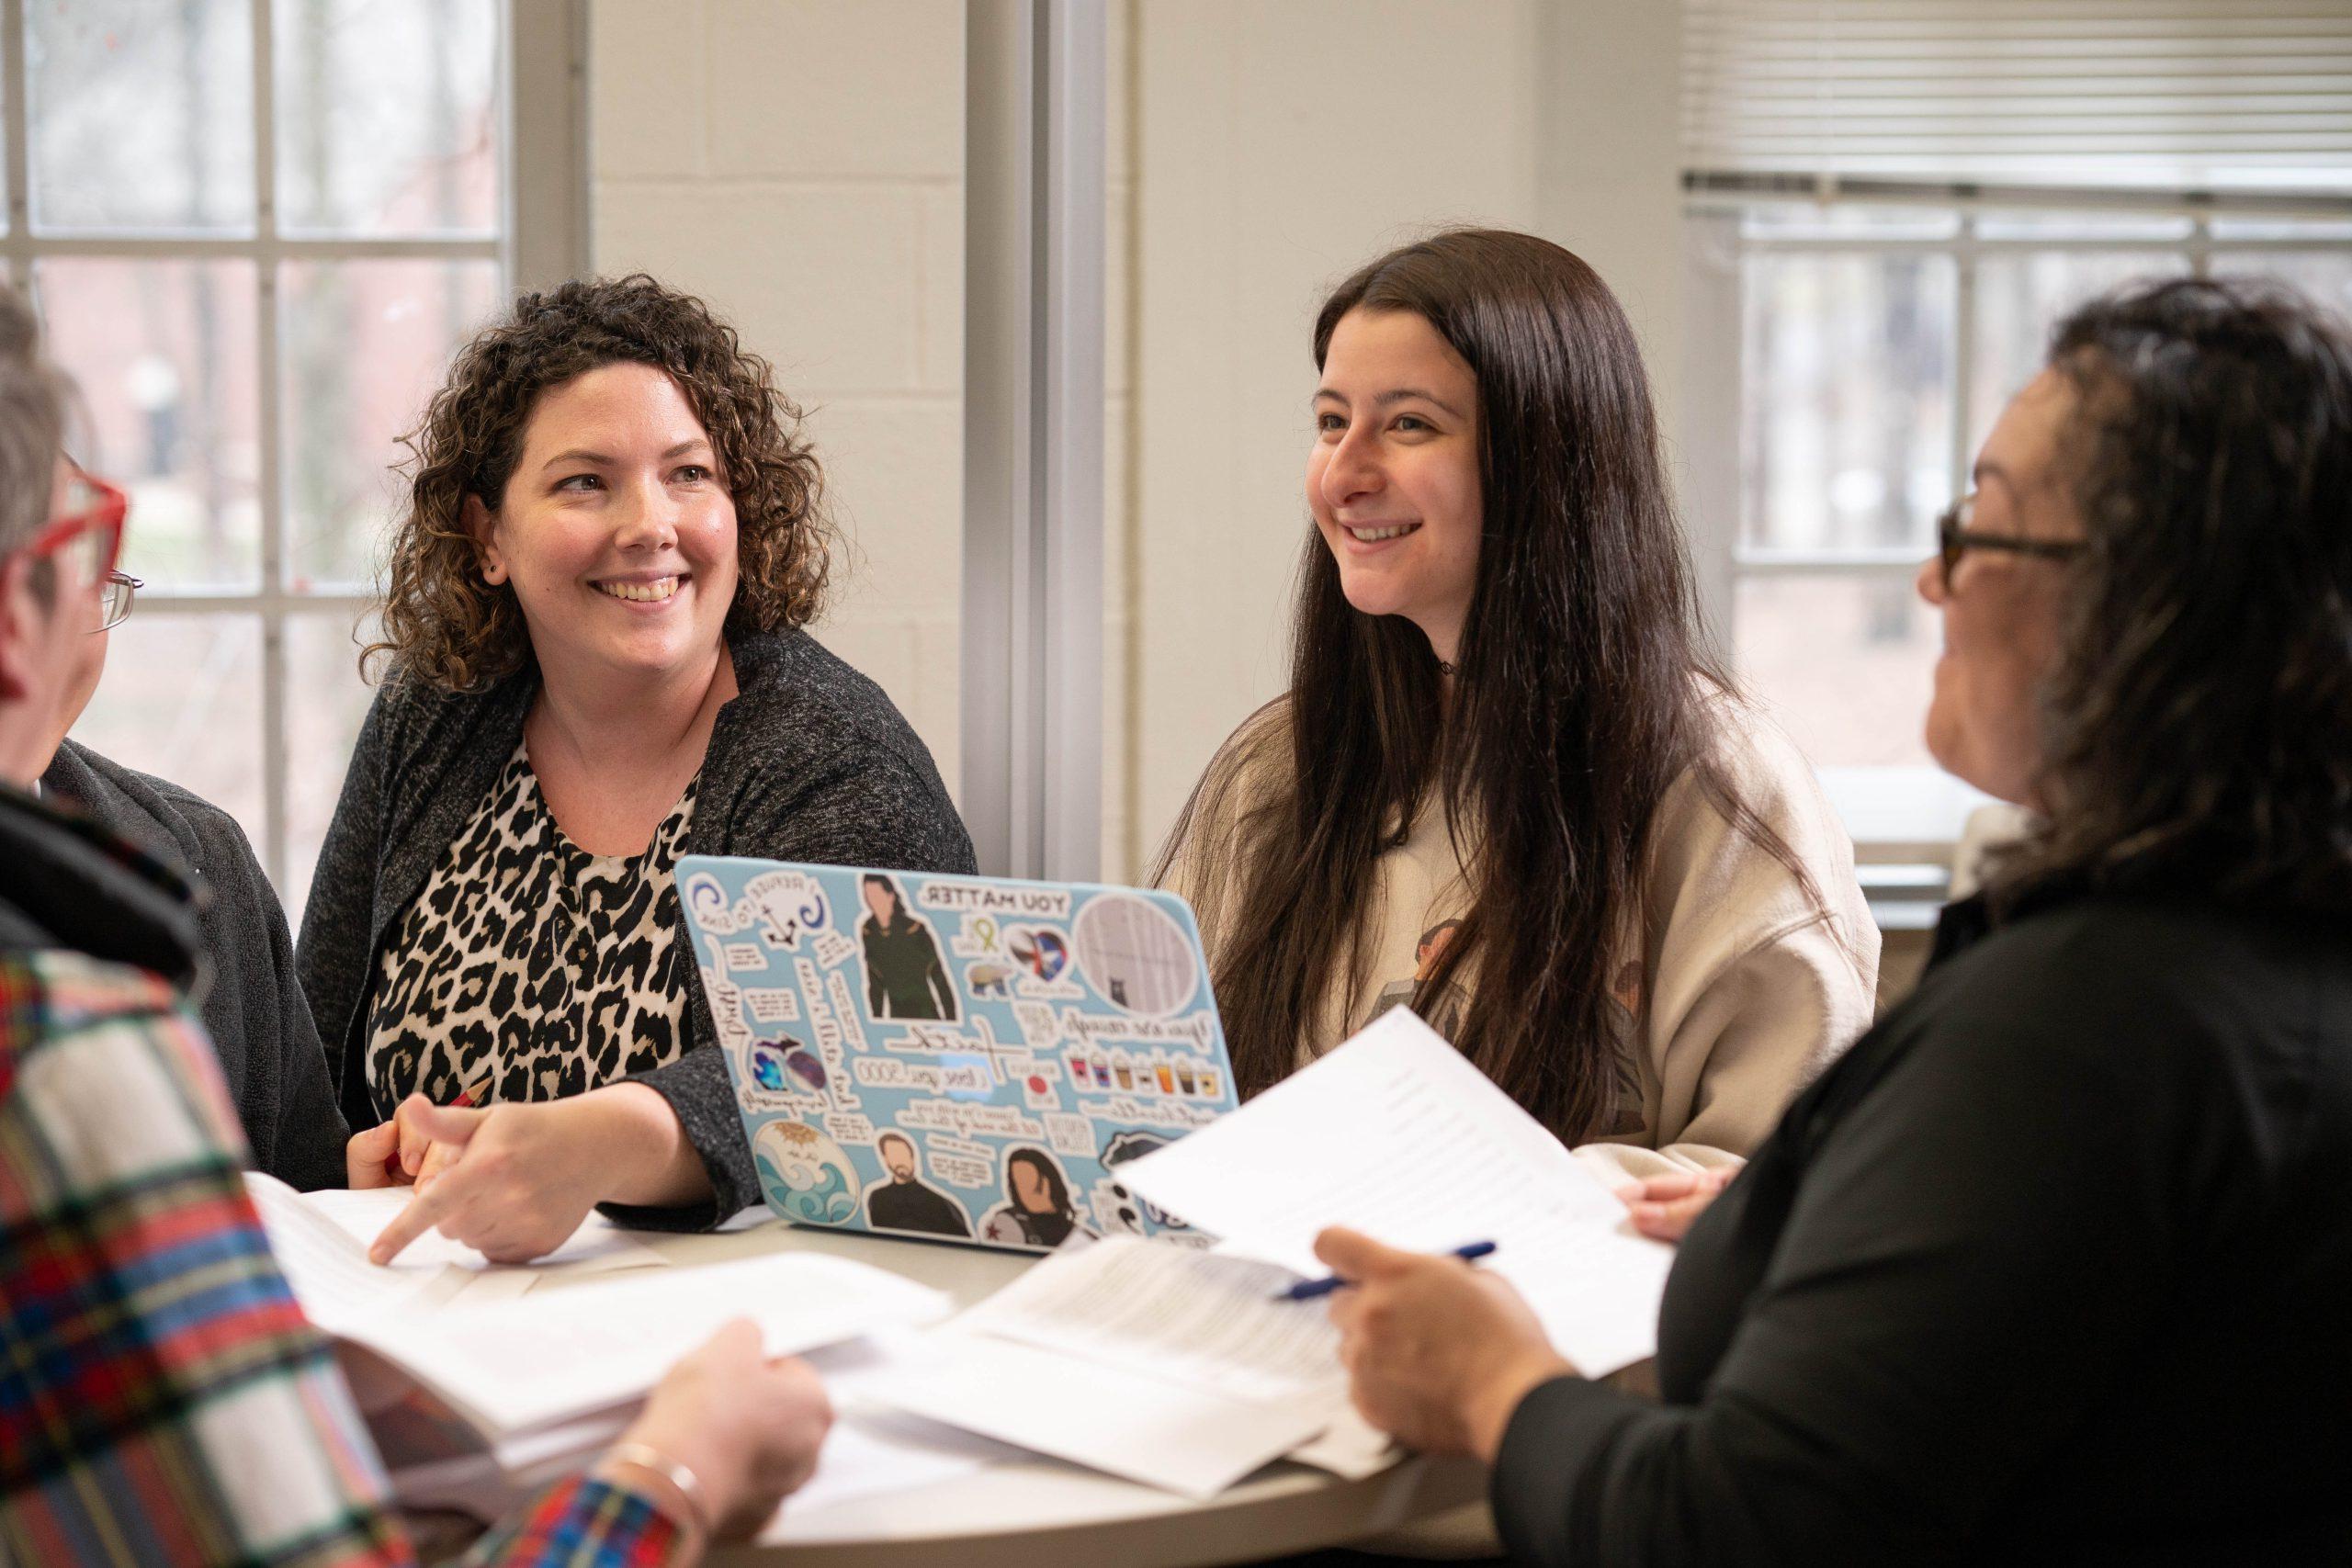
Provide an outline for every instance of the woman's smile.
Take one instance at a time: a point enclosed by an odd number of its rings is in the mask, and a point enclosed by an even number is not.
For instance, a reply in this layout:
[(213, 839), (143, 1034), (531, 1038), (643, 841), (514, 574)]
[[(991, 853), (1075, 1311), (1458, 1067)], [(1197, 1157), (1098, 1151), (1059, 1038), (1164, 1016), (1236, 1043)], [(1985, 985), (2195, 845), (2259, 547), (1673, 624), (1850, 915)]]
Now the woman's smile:
[(1422, 525), (1418, 522), (1372, 524), (1351, 523), (1341, 521), (1339, 525), (1354, 544), (1360, 546), (1374, 546), (1388, 543), (1407, 536), (1419, 530)]
[(661, 604), (672, 601), (683, 584), (690, 580), (690, 574), (673, 573), (651, 577), (638, 576), (595, 580), (591, 586), (605, 595), (628, 603), (642, 604)]

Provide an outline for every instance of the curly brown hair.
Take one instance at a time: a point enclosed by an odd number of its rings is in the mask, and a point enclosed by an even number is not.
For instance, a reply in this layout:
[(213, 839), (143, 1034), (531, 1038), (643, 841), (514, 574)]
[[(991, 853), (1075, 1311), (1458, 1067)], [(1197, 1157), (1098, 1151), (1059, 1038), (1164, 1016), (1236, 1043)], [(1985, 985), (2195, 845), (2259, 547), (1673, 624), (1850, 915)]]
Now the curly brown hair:
[(510, 311), (462, 347), (415, 429), (402, 437), (409, 500), (390, 546), (381, 607), (381, 638), (361, 654), (363, 670), (387, 653), (396, 672), (449, 692), (476, 691), (527, 665), (533, 653), (513, 589), (481, 580), (480, 543), (465, 525), (465, 502), (470, 496), (495, 516), (522, 453), (530, 418), (543, 394), (607, 363), (636, 363), (658, 367), (676, 381), (707, 434), (737, 512), (739, 581), (724, 626), (729, 637), (805, 625), (821, 609), (833, 532), (823, 507), (823, 478), (815, 452), (801, 434), (802, 410), (775, 389), (769, 362), (742, 347), (737, 333), (701, 300), (636, 273), (617, 279), (576, 280), (517, 298)]

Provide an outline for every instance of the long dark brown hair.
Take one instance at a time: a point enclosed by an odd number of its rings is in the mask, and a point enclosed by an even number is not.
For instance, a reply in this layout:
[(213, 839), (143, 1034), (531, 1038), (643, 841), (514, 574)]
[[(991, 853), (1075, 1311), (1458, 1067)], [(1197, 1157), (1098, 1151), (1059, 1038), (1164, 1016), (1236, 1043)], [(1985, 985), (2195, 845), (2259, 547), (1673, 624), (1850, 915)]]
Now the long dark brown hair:
[[(1328, 987), (1362, 975), (1376, 860), (1408, 838), (1419, 811), (1442, 808), (1456, 829), (1471, 898), (1458, 931), (1413, 998), (1424, 1014), (1468, 963), (1476, 967), (1454, 1043), (1503, 1089), (1564, 1138), (1607, 1131), (1617, 1112), (1610, 967), (1638, 909), (1649, 828), (1661, 795), (1688, 769), (1734, 823), (1783, 860), (1815, 892), (1786, 847), (1740, 800), (1709, 745), (1708, 687), (1728, 697), (1733, 685), (1699, 633), (1690, 570), (1661, 465), (1656, 415), (1634, 334), (1613, 296), (1587, 264), (1555, 243), (1512, 231), (1455, 231), (1389, 253), (1346, 279), (1322, 306), (1312, 340), (1319, 368), (1340, 320), (1356, 309), (1419, 314), (1468, 363), (1477, 380), (1484, 519), (1476, 585), (1457, 656), (1449, 713), (1433, 649), (1411, 621), (1360, 614), (1346, 602), (1335, 559), (1311, 527), (1302, 559), (1289, 694), (1238, 732), (1195, 791), (1159, 862), (1163, 878), (1177, 854), (1206, 853), (1232, 870), (1199, 889), (1219, 1010), (1242, 1092), (1261, 1090), (1293, 1069), (1302, 1032), (1322, 1016)], [(1226, 842), (1191, 847), (1195, 834), (1232, 822)]]
[(2041, 694), (2043, 823), (1993, 869), (1998, 904), (2055, 878), (2114, 892), (2180, 893), (2331, 913), (2352, 909), (2352, 328), (2282, 287), (2245, 281), (2179, 280), (2131, 288), (2082, 307), (2055, 329), (2050, 361), (2078, 395), (2058, 453), (2086, 535), (2053, 672)]

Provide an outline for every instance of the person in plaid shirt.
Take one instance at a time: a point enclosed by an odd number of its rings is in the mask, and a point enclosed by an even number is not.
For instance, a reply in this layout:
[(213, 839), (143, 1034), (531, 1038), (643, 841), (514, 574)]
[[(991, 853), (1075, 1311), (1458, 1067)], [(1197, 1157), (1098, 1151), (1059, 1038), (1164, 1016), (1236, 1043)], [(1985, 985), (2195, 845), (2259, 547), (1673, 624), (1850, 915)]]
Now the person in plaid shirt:
[[(100, 586), (119, 554), (125, 500), (62, 458), (62, 379), (40, 357), (30, 311), (0, 288), (0, 1562), (346, 1565), (413, 1562), (379, 1462), (327, 1346), (296, 1305), (242, 1186), (243, 1134), (190, 998), (204, 986), (190, 888), (173, 869), (29, 794), (57, 711), (94, 643)], [(476, 1545), (469, 1562), (636, 1565), (693, 1561), (707, 1538), (748, 1535), (810, 1473), (831, 1413), (806, 1363), (765, 1360), (753, 1325), (738, 1322), (673, 1368), (628, 1433), (586, 1476), (558, 1484)]]

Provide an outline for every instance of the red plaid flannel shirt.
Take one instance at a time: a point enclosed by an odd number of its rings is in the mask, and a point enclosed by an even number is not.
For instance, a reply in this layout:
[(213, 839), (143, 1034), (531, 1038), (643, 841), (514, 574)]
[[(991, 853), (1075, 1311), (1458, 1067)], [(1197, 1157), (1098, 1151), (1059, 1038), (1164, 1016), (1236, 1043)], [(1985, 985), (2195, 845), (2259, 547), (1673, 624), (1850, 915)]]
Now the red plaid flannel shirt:
[[(0, 952), (0, 1562), (32, 1563), (306, 1564), (320, 1567), (413, 1562), (411, 1546), (387, 1506), (382, 1469), (325, 1343), (304, 1319), (273, 1258), (238, 1173), (243, 1139), (202, 1027), (156, 976), (62, 951)], [(640, 1495), (599, 1481), (562, 1483), (477, 1545), (468, 1562), (634, 1566), (665, 1562), (677, 1541), (676, 1528)]]

